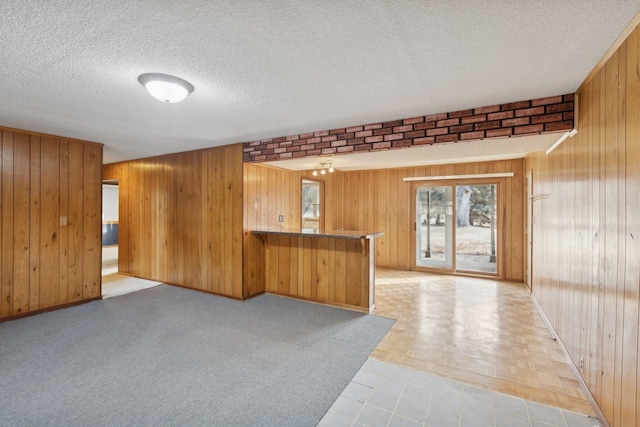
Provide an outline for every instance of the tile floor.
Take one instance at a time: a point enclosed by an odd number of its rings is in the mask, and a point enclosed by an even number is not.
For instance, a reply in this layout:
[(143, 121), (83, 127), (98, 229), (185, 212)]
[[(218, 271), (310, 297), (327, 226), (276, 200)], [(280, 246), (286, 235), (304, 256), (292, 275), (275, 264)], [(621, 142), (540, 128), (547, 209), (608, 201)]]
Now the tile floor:
[(102, 298), (108, 298), (126, 294), (154, 287), (159, 285), (162, 283), (119, 274), (118, 273), (102, 277)]
[(118, 245), (102, 247), (102, 298), (108, 298), (138, 291), (160, 285), (162, 283), (125, 275), (118, 274)]
[(320, 422), (317, 427), (370, 426), (408, 427), (412, 426), (437, 427), (521, 427), (585, 427), (600, 426), (599, 420), (594, 418), (500, 393), (483, 389), (413, 370), (390, 363), (369, 358)]

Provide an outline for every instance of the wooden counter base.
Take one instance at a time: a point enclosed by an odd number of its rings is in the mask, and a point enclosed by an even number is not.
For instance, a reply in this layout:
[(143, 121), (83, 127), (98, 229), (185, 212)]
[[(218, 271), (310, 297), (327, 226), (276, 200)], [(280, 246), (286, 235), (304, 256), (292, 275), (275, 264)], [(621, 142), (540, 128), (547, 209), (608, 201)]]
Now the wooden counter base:
[(261, 237), (265, 245), (265, 292), (355, 309), (368, 312), (374, 307), (375, 257), (374, 239), (382, 233), (348, 233), (348, 235), (328, 234), (308, 234), (297, 232), (258, 231), (252, 231)]

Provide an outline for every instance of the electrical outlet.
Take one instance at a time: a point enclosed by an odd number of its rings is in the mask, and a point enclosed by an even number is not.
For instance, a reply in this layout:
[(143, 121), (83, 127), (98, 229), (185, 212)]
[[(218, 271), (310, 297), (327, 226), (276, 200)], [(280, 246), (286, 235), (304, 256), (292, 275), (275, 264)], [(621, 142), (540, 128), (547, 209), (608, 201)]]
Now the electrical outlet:
[(580, 357), (580, 363), (579, 370), (582, 372), (584, 369), (584, 357)]
[(278, 217), (278, 221), (281, 222), (285, 221), (284, 220), (284, 216), (283, 215), (279, 215)]

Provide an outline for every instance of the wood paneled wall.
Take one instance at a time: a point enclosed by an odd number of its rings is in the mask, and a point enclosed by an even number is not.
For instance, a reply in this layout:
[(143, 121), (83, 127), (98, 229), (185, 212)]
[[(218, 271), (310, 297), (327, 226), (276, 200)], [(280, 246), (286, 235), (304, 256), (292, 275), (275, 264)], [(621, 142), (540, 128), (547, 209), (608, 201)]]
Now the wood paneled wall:
[(369, 292), (374, 289), (370, 284), (370, 257), (374, 239), (360, 239), (333, 237), (274, 235), (261, 235), (265, 245), (266, 277), (266, 292), (314, 301), (367, 310), (368, 311), (373, 303), (373, 295)]
[[(0, 128), (0, 243), (0, 319), (101, 297), (101, 181), (102, 145), (16, 130)], [(61, 225), (61, 217), (67, 217), (67, 225)]]
[[(502, 277), (507, 280), (520, 282), (524, 281), (525, 263), (524, 212), (524, 190), (523, 159), (501, 161), (365, 171), (341, 172), (324, 175), (326, 205), (325, 209), (326, 229), (343, 229), (373, 232), (384, 231), (384, 236), (376, 239), (376, 266), (408, 270), (414, 267), (414, 254), (411, 237), (413, 230), (411, 183), (403, 181), (403, 177), (458, 175), (513, 172), (515, 177), (504, 179), (505, 204), (504, 208)], [(244, 163), (244, 195), (245, 241), (250, 241), (248, 230), (264, 227), (299, 227), (301, 203), (300, 183), (303, 177), (313, 178), (310, 171), (295, 172), (259, 164)], [(262, 266), (250, 266), (248, 277), (260, 277), (257, 271)], [(279, 212), (285, 215), (285, 222), (281, 224), (277, 221)], [(257, 259), (259, 254), (248, 252), (250, 259)], [(260, 246), (246, 244), (250, 251)]]
[(640, 31), (637, 27), (600, 70), (578, 92), (578, 133), (547, 156), (543, 153), (529, 156), (526, 160), (526, 170), (533, 170), (534, 193), (548, 194), (549, 198), (534, 202), (533, 255), (533, 293), (572, 359), (610, 425), (615, 426), (640, 426), (640, 399), (639, 316), (640, 294), (640, 75)]
[[(265, 261), (264, 244), (259, 237), (251, 234), (250, 230), (265, 228), (281, 227), (288, 228), (299, 228), (301, 223), (301, 186), (303, 178), (322, 180), (324, 184), (324, 203), (325, 229), (329, 230), (342, 228), (342, 208), (343, 204), (342, 179), (342, 172), (338, 171), (317, 177), (312, 176), (311, 171), (294, 171), (258, 164), (244, 163), (244, 185), (243, 198), (244, 210), (243, 217), (244, 239), (244, 279), (245, 293), (251, 295), (265, 291)], [(277, 222), (280, 214), (284, 215), (284, 223)]]
[(502, 230), (502, 276), (505, 280), (520, 282), (524, 280), (525, 263), (524, 214), (524, 192), (523, 159), (417, 167), (397, 169), (345, 172), (343, 188), (344, 199), (343, 216), (343, 228), (353, 230), (384, 231), (384, 236), (376, 239), (376, 266), (407, 270), (413, 268), (415, 254), (411, 238), (413, 231), (412, 205), (415, 201), (411, 189), (411, 183), (403, 181), (403, 177), (460, 175), (513, 172), (515, 177), (504, 178), (505, 194)]
[[(276, 227), (296, 228), (300, 227), (301, 213), (301, 184), (303, 178), (323, 181), (325, 190), (325, 204), (324, 208), (325, 222), (325, 229), (330, 230), (342, 227), (343, 185), (343, 172), (337, 171), (316, 177), (312, 176), (312, 171), (292, 171), (255, 163), (244, 163), (244, 219), (245, 229), (265, 228)], [(278, 214), (284, 214), (284, 223), (278, 223)]]
[(120, 194), (119, 219), (119, 271), (130, 275), (243, 299), (242, 264), (243, 169), (241, 144), (119, 163), (104, 165), (104, 179), (118, 179)]

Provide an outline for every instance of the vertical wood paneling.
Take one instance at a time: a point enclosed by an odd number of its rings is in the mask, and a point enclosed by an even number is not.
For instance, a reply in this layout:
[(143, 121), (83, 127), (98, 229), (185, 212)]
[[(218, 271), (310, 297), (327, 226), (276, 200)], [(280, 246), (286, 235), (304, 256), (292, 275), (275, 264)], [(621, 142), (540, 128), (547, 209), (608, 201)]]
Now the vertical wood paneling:
[(69, 237), (68, 258), (69, 262), (68, 269), (68, 281), (69, 297), (71, 301), (78, 301), (82, 299), (83, 287), (83, 255), (84, 217), (84, 186), (82, 186), (84, 173), (84, 151), (83, 144), (72, 141), (69, 144), (69, 206), (68, 229)]
[[(615, 263), (617, 259), (618, 215), (617, 190), (618, 192), (617, 169), (618, 129), (617, 117), (618, 111), (618, 54), (616, 51), (605, 67), (605, 133), (604, 140), (606, 144), (604, 152), (604, 181), (606, 186), (605, 197), (606, 208), (604, 212), (604, 254), (604, 308), (603, 341), (602, 346), (610, 351), (603, 352), (603, 381), (602, 392), (604, 396), (614, 396), (615, 343), (616, 327), (616, 297), (617, 269)], [(614, 415), (614, 407), (615, 399), (605, 399), (601, 408), (606, 418), (615, 424)]]
[(23, 313), (29, 311), (29, 286), (30, 274), (29, 270), (30, 248), (29, 222), (30, 206), (30, 146), (29, 135), (17, 133), (14, 139), (14, 226), (13, 234), (14, 242), (13, 252), (14, 256), (14, 281), (13, 298), (11, 310), (12, 315)]
[(362, 248), (360, 240), (347, 240), (346, 243), (346, 304), (350, 305), (359, 306), (361, 302), (362, 293), (361, 282), (362, 279), (361, 274), (361, 264), (362, 260), (361, 255)]
[(300, 277), (299, 274), (299, 263), (301, 260), (300, 254), (301, 256), (302, 251), (295, 250), (292, 248), (297, 247), (295, 248), (301, 247), (302, 243), (302, 237), (299, 236), (295, 237), (291, 237), (291, 246), (289, 256), (290, 261), (289, 264), (289, 288), (288, 292), (293, 293), (297, 293), (300, 287), (298, 281)]
[(501, 255), (502, 277), (507, 280), (520, 282), (524, 281), (526, 243), (523, 218), (526, 206), (524, 199), (524, 171), (522, 159), (452, 165), (437, 165), (426, 167), (350, 172), (344, 172), (344, 229), (365, 228), (365, 231), (384, 231), (384, 236), (376, 239), (375, 248), (376, 265), (389, 268), (410, 269), (415, 265), (415, 251), (411, 244), (411, 237), (415, 220), (411, 215), (415, 201), (411, 192), (411, 184), (402, 180), (406, 176), (422, 176), (463, 175), (478, 173), (513, 172), (515, 177), (503, 179), (506, 184), (501, 198), (505, 201), (501, 237), (497, 247)]
[[(69, 261), (68, 256), (69, 234), (69, 230), (68, 226), (60, 226), (59, 231), (59, 277), (58, 300), (58, 304), (64, 304), (69, 301), (68, 294), (68, 267)], [(59, 211), (60, 217), (69, 217), (69, 143), (65, 140), (60, 140), (60, 163), (59, 167), (60, 179), (59, 183), (60, 189), (60, 195), (59, 200), (60, 206)]]
[(382, 237), (378, 238), (376, 244), (376, 259), (379, 266), (390, 266), (388, 259), (388, 243), (391, 237), (387, 232), (387, 220), (389, 215), (387, 213), (387, 207), (391, 202), (388, 196), (387, 186), (384, 183), (389, 179), (387, 170), (374, 172), (373, 182), (375, 183), (373, 188), (375, 209), (373, 214), (376, 218), (374, 231), (384, 231), (385, 233)]
[(244, 202), (243, 191), (243, 186), (242, 149), (242, 144), (237, 144), (226, 150), (225, 165), (231, 170), (232, 192), (230, 201), (232, 204), (232, 216), (231, 229), (225, 232), (232, 234), (232, 246), (231, 250), (232, 258), (232, 268), (231, 272), (233, 285), (233, 292), (241, 298), (250, 294), (243, 291), (244, 284), (243, 281), (243, 228), (242, 207)]
[(625, 192), (625, 184), (626, 126), (626, 93), (624, 89), (626, 82), (626, 42), (619, 48), (616, 92), (618, 93), (616, 109), (617, 146), (615, 152), (616, 156), (615, 160), (616, 168), (614, 179), (617, 183), (617, 191), (615, 195), (617, 203), (617, 216), (614, 220), (617, 225), (615, 229), (617, 250), (615, 265), (616, 272), (615, 305), (623, 308), (622, 310), (615, 308), (615, 334), (614, 375), (614, 423), (620, 425), (621, 421), (622, 383), (622, 375), (623, 330), (617, 328), (624, 323), (624, 278), (625, 263), (618, 260), (625, 260), (625, 242), (623, 237), (625, 233), (625, 211), (626, 207)]
[(317, 240), (317, 248), (318, 252), (317, 257), (317, 277), (316, 281), (317, 285), (317, 299), (325, 301), (329, 299), (329, 280), (328, 249), (329, 239), (325, 237), (319, 237)]
[[(637, 214), (640, 210), (640, 177), (637, 172), (640, 168), (640, 76), (637, 71), (639, 62), (640, 38), (638, 31), (634, 31), (626, 41), (627, 55), (625, 89), (626, 99), (625, 144), (624, 168), (625, 176), (624, 198), (626, 205), (624, 211), (624, 221), (626, 228), (624, 233), (625, 259), (632, 260), (640, 260), (640, 245), (637, 234), (633, 230), (639, 231)], [(638, 373), (640, 369), (640, 328), (632, 326), (640, 324), (639, 310), (640, 300), (640, 262), (624, 262), (624, 302), (622, 323), (624, 327), (622, 334), (623, 350), (621, 368), (623, 373), (621, 388), (623, 392), (621, 400), (621, 425), (640, 425), (640, 415), (637, 401), (639, 397), (640, 377)]]
[(640, 238), (640, 118), (639, 31), (637, 27), (592, 79), (583, 85), (578, 95), (579, 103), (578, 134), (567, 140), (549, 155), (535, 154), (527, 156), (525, 170), (533, 170), (535, 192), (549, 194), (549, 198), (535, 202), (536, 217), (540, 219), (534, 226), (533, 267), (533, 293), (551, 323), (609, 424), (614, 427), (640, 426), (639, 396), (640, 380), (639, 375)]
[(104, 179), (118, 179), (120, 191), (119, 271), (132, 275), (243, 299), (243, 235), (242, 231), (243, 211), (243, 187), (242, 150), (240, 144), (108, 165), (103, 167)]
[(2, 265), (1, 272), (2, 280), (0, 290), (0, 317), (5, 317), (10, 315), (12, 311), (11, 307), (13, 286), (14, 282), (14, 272), (13, 265), (14, 261), (13, 250), (13, 239), (14, 223), (13, 202), (14, 194), (13, 190), (14, 178), (14, 137), (13, 132), (3, 131), (2, 136), (2, 232), (1, 240), (2, 258)]
[[(210, 238), (211, 246), (210, 270), (211, 280), (211, 289), (215, 292), (224, 293), (223, 276), (224, 267), (223, 263), (224, 255), (224, 249), (221, 243), (224, 237), (224, 210), (219, 208), (224, 204), (224, 195), (222, 191), (209, 191), (211, 203), (211, 217), (212, 229)], [(224, 180), (223, 171), (224, 159), (216, 153), (209, 153), (208, 151), (207, 155), (209, 167), (209, 181), (208, 188), (215, 188)]]
[[(369, 309), (369, 288), (370, 284), (369, 257), (363, 249), (363, 244), (369, 244), (369, 239), (337, 238), (316, 236), (314, 237), (270, 234), (263, 236), (267, 248), (265, 252), (266, 274), (265, 292), (328, 303)], [(296, 264), (295, 270), (289, 264)], [(304, 283), (298, 283), (302, 279)]]
[(39, 310), (40, 306), (40, 268), (41, 262), (39, 241), (40, 243), (41, 224), (40, 220), (41, 216), (41, 145), (39, 136), (31, 135), (30, 142), (30, 206), (29, 225), (30, 233), (29, 244), (30, 248), (29, 273), (29, 311)]
[(43, 175), (48, 178), (41, 181), (41, 191), (42, 209), (41, 224), (42, 230), (40, 244), (41, 262), (40, 295), (41, 306), (50, 307), (58, 304), (59, 272), (59, 198), (60, 194), (59, 181), (59, 140), (42, 137), (41, 142), (41, 170)]
[[(525, 218), (526, 206), (523, 189), (525, 185), (523, 166), (524, 161), (509, 161), (511, 171), (514, 172), (514, 178), (505, 180), (507, 186), (506, 193), (508, 196), (506, 202), (511, 202), (510, 209), (507, 210), (506, 218), (511, 218), (512, 222), (512, 226), (511, 230), (505, 230), (511, 246), (514, 250), (509, 255), (509, 262), (505, 264), (508, 269), (505, 277), (516, 278), (525, 278), (525, 274), (524, 270), (526, 265), (525, 252), (526, 254), (526, 239), (525, 235), (526, 225), (524, 221)], [(512, 186), (509, 192), (509, 185)], [(508, 214), (510, 213), (519, 213), (517, 214)]]
[(83, 210), (84, 216), (83, 231), (84, 235), (83, 250), (83, 298), (88, 299), (101, 296), (101, 221), (102, 201), (101, 193), (102, 187), (102, 146), (86, 145), (84, 149), (84, 167), (85, 171), (84, 188), (84, 201)]
[[(411, 187), (401, 179), (409, 174), (413, 171), (409, 170), (405, 170), (403, 174), (401, 171), (398, 181), (399, 206), (398, 211), (398, 236), (411, 236), (413, 229), (413, 221), (411, 217), (412, 213), (412, 200)], [(399, 238), (398, 249), (398, 265), (400, 269), (410, 270), (413, 266), (413, 249), (411, 245), (411, 239), (403, 238)]]
[[(399, 180), (398, 170), (393, 169), (388, 171), (388, 178), (385, 182), (387, 189), (387, 194), (388, 202), (386, 211), (384, 213), (386, 216), (386, 224), (385, 235), (388, 235), (387, 246), (388, 250), (387, 257), (387, 264), (382, 264), (388, 266), (399, 266), (398, 257), (398, 247), (399, 239), (404, 240), (410, 240), (410, 236), (398, 236), (398, 196), (397, 187), (400, 185)], [(362, 197), (370, 197), (370, 193), (359, 195)], [(405, 186), (409, 183), (403, 183)]]
[(278, 237), (278, 263), (270, 265), (275, 273), (277, 270), (277, 284), (276, 293), (278, 293), (286, 295), (290, 290), (290, 283), (289, 279), (290, 269), (289, 265), (290, 261), (290, 237), (285, 235)]
[[(83, 226), (78, 226), (78, 217), (83, 221), (84, 200), (81, 195), (91, 192), (96, 203), (96, 216), (89, 221), (96, 231), (96, 238), (90, 241), (98, 254), (101, 246), (100, 241), (101, 159), (102, 145), (65, 139), (16, 130), (0, 128), (1, 135), (0, 142), (0, 198), (2, 206), (0, 210), (0, 244), (2, 248), (0, 259), (0, 319), (21, 315), (83, 300), (82, 293), (83, 255), (91, 248), (82, 246)], [(100, 259), (89, 260), (94, 266), (86, 266), (87, 274), (97, 286), (99, 297), (100, 273)], [(94, 152), (98, 160), (94, 163), (86, 164), (83, 154), (85, 147)], [(60, 217), (67, 217), (67, 225), (60, 225)], [(96, 175), (95, 185), (85, 185)]]
[[(202, 269), (201, 278), (203, 289), (212, 292), (211, 269), (208, 265), (208, 260), (210, 259), (212, 250), (212, 241), (211, 237), (212, 231), (212, 220), (202, 221), (202, 228), (200, 233), (199, 254), (199, 263)], [(201, 160), (202, 166), (200, 177), (200, 187), (202, 190), (200, 193), (200, 204), (202, 207), (202, 216), (205, 218), (212, 218), (213, 207), (211, 203), (211, 198), (209, 192), (205, 190), (208, 188), (209, 176), (210, 171), (209, 166), (209, 157), (204, 152)], [(158, 186), (155, 191), (160, 192), (160, 186)], [(159, 175), (156, 180), (160, 180)]]
[[(291, 171), (258, 164), (244, 163), (243, 168), (243, 181), (245, 190), (243, 194), (243, 214), (244, 246), (243, 255), (244, 287), (251, 290), (247, 296), (264, 291), (264, 282), (269, 278), (263, 262), (257, 261), (264, 258), (264, 244), (259, 237), (251, 236), (250, 230), (264, 228), (282, 227), (287, 228), (299, 228), (301, 223), (301, 186), (303, 178), (322, 180), (324, 184), (324, 203), (325, 229), (343, 228), (342, 215), (343, 189), (342, 173), (338, 171), (314, 178), (309, 171)], [(315, 272), (303, 268), (299, 269), (293, 260), (289, 265), (290, 286), (299, 286), (301, 294), (310, 297), (312, 279), (316, 280)], [(284, 222), (278, 222), (278, 217), (281, 213), (284, 217)], [(297, 252), (295, 256), (303, 256)], [(326, 274), (333, 274), (329, 270)]]
[[(514, 177), (505, 180), (507, 186), (502, 197), (505, 201), (504, 223), (498, 248), (502, 256), (501, 265), (506, 272), (503, 276), (506, 280), (523, 282), (524, 278), (526, 242), (523, 217), (525, 211), (523, 159), (452, 165), (346, 172), (337, 172), (320, 177), (325, 181), (325, 219), (326, 229), (340, 229), (371, 231), (384, 231), (384, 236), (376, 239), (375, 256), (377, 265), (390, 268), (409, 269), (413, 268), (415, 253), (410, 241), (415, 219), (411, 217), (413, 200), (410, 183), (401, 181), (404, 176), (434, 176), (455, 174), (456, 170), (462, 174), (502, 172), (514, 172)], [(279, 227), (294, 228), (300, 227), (300, 182), (303, 177), (312, 178), (310, 171), (298, 172), (275, 168), (260, 164), (244, 163), (245, 192), (244, 197), (245, 214), (249, 216), (245, 221), (245, 242), (249, 242), (246, 232), (252, 229)], [(288, 200), (288, 211), (282, 212), (285, 217), (285, 223), (278, 223), (277, 218), (280, 209), (286, 209), (287, 205), (283, 200)]]

